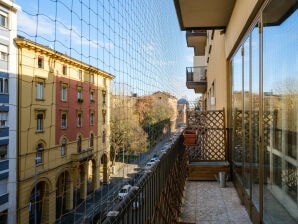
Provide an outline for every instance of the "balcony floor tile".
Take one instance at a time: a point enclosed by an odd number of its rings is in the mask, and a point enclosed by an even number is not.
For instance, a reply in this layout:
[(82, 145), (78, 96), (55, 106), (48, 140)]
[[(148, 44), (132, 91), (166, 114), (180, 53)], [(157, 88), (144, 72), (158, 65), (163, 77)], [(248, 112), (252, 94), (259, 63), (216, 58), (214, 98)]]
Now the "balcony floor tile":
[(249, 217), (237, 194), (232, 182), (227, 182), (227, 186), (224, 188), (220, 188), (218, 183), (215, 181), (186, 181), (186, 188), (184, 198), (184, 202), (181, 213), (180, 220), (186, 222), (190, 222), (204, 224), (229, 224), (233, 223), (246, 224), (251, 224)]

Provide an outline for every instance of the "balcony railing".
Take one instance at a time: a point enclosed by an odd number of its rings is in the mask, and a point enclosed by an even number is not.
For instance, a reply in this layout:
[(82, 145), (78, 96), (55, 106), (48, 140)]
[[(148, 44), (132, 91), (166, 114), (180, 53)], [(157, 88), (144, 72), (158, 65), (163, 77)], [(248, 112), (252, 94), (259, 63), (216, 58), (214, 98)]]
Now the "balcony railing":
[(75, 162), (84, 161), (92, 157), (93, 155), (93, 149), (91, 148), (86, 148), (88, 149), (83, 149), (82, 151), (72, 154), (71, 155), (71, 160)]
[(206, 75), (207, 71), (207, 66), (199, 66), (197, 67), (186, 67), (186, 85), (188, 89), (194, 89), (196, 93), (202, 93), (206, 92), (207, 88), (207, 79)]

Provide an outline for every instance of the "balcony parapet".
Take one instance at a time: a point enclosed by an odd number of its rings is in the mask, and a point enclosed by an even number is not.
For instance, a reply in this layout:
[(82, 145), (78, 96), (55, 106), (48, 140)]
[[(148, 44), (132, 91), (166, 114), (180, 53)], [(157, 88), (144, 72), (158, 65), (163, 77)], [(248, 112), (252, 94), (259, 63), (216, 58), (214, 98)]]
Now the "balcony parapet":
[(199, 66), (195, 67), (186, 67), (186, 85), (188, 89), (194, 89), (196, 93), (204, 93), (207, 89), (207, 75), (206, 77), (207, 71), (207, 66)]
[(196, 56), (200, 56), (205, 55), (205, 49), (207, 42), (207, 31), (205, 30), (190, 30), (186, 32), (186, 36), (187, 46), (190, 47), (194, 47), (195, 55)]
[(78, 162), (85, 161), (92, 157), (93, 157), (93, 149), (91, 148), (86, 148), (88, 149), (83, 149), (82, 151), (75, 153), (71, 154), (71, 160), (74, 162)]

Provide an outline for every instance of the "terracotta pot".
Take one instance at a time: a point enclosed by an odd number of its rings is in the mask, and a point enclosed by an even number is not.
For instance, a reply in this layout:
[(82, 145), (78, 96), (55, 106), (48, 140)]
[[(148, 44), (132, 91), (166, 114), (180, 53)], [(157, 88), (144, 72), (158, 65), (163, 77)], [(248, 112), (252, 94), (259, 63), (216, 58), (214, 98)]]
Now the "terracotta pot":
[(185, 130), (183, 134), (184, 138), (184, 142), (183, 143), (187, 146), (194, 146), (196, 144), (197, 136), (197, 130), (194, 130), (189, 129)]

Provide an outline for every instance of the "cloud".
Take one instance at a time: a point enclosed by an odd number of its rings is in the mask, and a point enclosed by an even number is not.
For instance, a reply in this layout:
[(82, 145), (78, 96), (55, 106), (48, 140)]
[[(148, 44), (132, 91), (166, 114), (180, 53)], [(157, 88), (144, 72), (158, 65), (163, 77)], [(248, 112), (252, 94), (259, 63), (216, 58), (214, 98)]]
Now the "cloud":
[[(54, 37), (55, 31), (55, 24), (54, 20), (47, 16), (41, 15), (38, 16), (34, 15), (29, 15), (21, 11), (18, 14), (18, 30), (23, 32), (30, 36), (34, 36), (36, 35), (42, 37), (47, 37), (48, 40), (50, 37)], [(87, 46), (91, 46), (92, 48), (96, 48), (100, 47), (105, 48), (112, 49), (114, 46), (112, 42), (107, 42), (92, 40), (87, 40), (86, 36), (80, 37), (82, 36), (78, 29), (74, 26), (70, 30), (70, 26), (64, 25), (67, 24), (60, 21), (56, 23), (57, 34), (56, 37), (64, 42), (71, 39), (72, 44), (80, 46), (80, 45)], [(36, 25), (38, 21), (38, 26)]]
[[(34, 35), (40, 35), (38, 36), (47, 35), (51, 35), (54, 33), (54, 29), (53, 22), (49, 20), (47, 22), (46, 18), (40, 15), (38, 16), (30, 16), (21, 11), (18, 14), (18, 30), (21, 30), (26, 33), (33, 36)], [(38, 27), (37, 24), (37, 19), (38, 21)]]
[(59, 26), (58, 29), (59, 34), (69, 39), (71, 34), (71, 40), (73, 44), (78, 45), (94, 47), (95, 48), (100, 47), (105, 48), (112, 49), (114, 46), (112, 42), (106, 42), (94, 40), (88, 40), (84, 35), (82, 36), (78, 29), (74, 26), (71, 28), (73, 29), (67, 28), (64, 26)]
[(143, 46), (143, 48), (148, 55), (154, 55), (154, 54), (156, 51), (156, 46), (155, 48), (154, 44), (147, 44)]
[(161, 60), (154, 60), (152, 63), (155, 65), (164, 66), (171, 65), (175, 64), (175, 61), (171, 61)]

